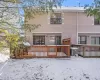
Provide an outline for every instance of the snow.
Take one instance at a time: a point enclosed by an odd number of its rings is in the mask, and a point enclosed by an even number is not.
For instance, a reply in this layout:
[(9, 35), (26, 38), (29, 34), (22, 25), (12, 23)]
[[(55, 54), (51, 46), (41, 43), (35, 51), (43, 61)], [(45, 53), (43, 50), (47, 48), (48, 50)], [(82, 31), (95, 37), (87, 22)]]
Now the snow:
[(2, 48), (4, 49), (0, 50), (0, 63), (3, 62), (7, 61), (10, 57), (9, 56), (9, 49), (7, 48)]
[(8, 60), (9, 58), (9, 56), (8, 55), (0, 54), (0, 62), (4, 62)]
[[(98, 58), (86, 58), (76, 57), (72, 57), (70, 58), (50, 58), (52, 59), (47, 58), (43, 58), (27, 59), (11, 59), (6, 62), (2, 65), (3, 67), (0, 72), (0, 80), (100, 80), (100, 59)], [(6, 66), (3, 66), (4, 65)]]
[(26, 46), (31, 46), (29, 42), (24, 42), (22, 43)]

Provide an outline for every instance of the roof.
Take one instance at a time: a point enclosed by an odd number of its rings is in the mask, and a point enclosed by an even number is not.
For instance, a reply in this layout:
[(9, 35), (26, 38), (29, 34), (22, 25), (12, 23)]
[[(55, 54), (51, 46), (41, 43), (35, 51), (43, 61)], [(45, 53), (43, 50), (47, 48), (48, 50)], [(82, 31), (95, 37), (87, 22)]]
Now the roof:
[(80, 11), (84, 12), (85, 8), (84, 10), (84, 7), (58, 7), (56, 8), (52, 8), (56, 11), (66, 11), (71, 12), (69, 11), (74, 12), (80, 12)]

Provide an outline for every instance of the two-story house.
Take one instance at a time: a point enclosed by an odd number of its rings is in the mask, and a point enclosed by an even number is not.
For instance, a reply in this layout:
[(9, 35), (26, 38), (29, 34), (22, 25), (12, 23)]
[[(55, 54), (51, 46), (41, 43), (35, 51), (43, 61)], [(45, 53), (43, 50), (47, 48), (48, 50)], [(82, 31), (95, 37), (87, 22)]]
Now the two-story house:
[(54, 9), (54, 14), (46, 14), (39, 16), (35, 17), (35, 19), (32, 19), (28, 20), (28, 23), (31, 24), (40, 24), (42, 25), (38, 28), (37, 28), (31, 32), (26, 32), (26, 37), (28, 42), (32, 45), (58, 45), (62, 44), (62, 40), (66, 38), (71, 38), (71, 44), (100, 44), (100, 21), (96, 20), (93, 16), (91, 17), (87, 17), (87, 15), (84, 11), (84, 8), (82, 7), (64, 7), (60, 8)]

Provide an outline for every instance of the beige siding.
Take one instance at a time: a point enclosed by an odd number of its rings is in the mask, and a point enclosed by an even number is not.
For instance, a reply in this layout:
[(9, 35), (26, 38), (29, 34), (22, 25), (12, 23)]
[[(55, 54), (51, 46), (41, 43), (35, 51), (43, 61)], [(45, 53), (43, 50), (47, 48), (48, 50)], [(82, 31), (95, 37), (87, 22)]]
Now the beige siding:
[(63, 21), (64, 24), (57, 24), (59, 25), (54, 24), (56, 25), (50, 24), (50, 20), (48, 16), (49, 15), (45, 15), (47, 14), (37, 17), (34, 19), (29, 20), (29, 23), (32, 24), (41, 24), (41, 27), (40, 27), (36, 29), (30, 33), (26, 34), (30, 36), (30, 38), (28, 38), (29, 41), (32, 45), (33, 43), (33, 39), (32, 34), (36, 32), (37, 33), (62, 33), (62, 39), (67, 38), (71, 38), (72, 39), (72, 43), (75, 44), (76, 44), (77, 40), (76, 42), (77, 38), (76, 39), (77, 35), (76, 29), (77, 31), (76, 26), (76, 21), (77, 17), (76, 19), (77, 16), (76, 15), (78, 14), (74, 13), (64, 13), (63, 18), (64, 18)]
[(91, 17), (86, 17), (88, 16), (84, 13), (79, 13), (78, 16), (78, 32), (89, 33), (100, 33), (100, 25), (94, 25), (94, 17), (93, 16)]
[[(75, 12), (64, 12), (63, 17), (62, 15), (63, 20), (63, 24), (60, 24), (56, 25), (50, 24), (50, 19), (49, 15), (45, 14), (40, 16), (38, 16), (34, 19), (29, 20), (29, 23), (32, 24), (41, 24), (41, 27), (38, 28), (31, 32), (26, 33), (27, 35), (27, 41), (29, 41), (32, 45), (33, 43), (33, 33), (61, 33), (62, 35), (62, 39), (69, 38), (71, 38), (71, 43), (73, 44), (77, 44), (77, 35), (78, 37), (77, 33), (100, 33), (100, 26), (95, 26), (94, 23), (94, 17), (87, 17), (86, 13), (82, 12), (77, 12), (79, 13)], [(77, 28), (78, 26), (78, 30), (77, 32)], [(90, 43), (89, 40), (88, 43)], [(90, 36), (89, 39), (90, 41)]]

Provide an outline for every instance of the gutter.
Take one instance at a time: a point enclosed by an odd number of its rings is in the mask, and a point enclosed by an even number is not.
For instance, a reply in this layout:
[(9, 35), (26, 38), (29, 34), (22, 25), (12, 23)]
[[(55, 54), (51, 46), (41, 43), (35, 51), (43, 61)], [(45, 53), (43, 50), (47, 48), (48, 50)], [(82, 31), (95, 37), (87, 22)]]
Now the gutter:
[(77, 11), (77, 15), (76, 24), (76, 31), (77, 33), (76, 32), (77, 36), (77, 45), (78, 43), (78, 13)]

